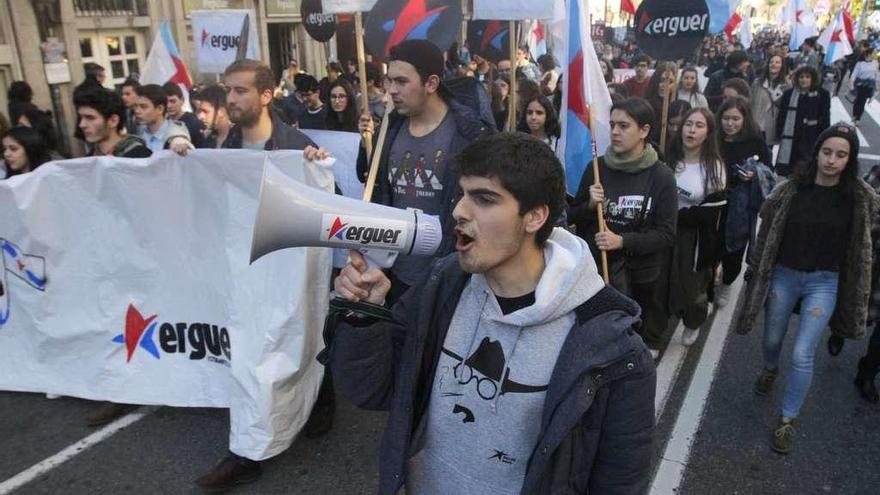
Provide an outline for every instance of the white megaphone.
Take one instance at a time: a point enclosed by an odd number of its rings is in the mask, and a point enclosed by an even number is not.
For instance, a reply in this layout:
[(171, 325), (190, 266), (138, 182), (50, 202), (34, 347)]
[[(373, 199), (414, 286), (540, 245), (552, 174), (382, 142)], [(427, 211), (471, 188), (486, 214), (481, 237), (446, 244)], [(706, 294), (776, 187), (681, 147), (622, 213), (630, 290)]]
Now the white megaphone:
[(370, 267), (391, 267), (398, 253), (418, 255), (432, 255), (438, 249), (442, 236), (442, 229), (438, 218), (412, 209), (405, 210), (361, 201), (325, 192), (305, 185), (289, 177), (271, 163), (265, 164), (260, 191), (250, 259), (251, 263), (271, 252), (285, 248), (311, 246), (354, 249), (364, 254)]

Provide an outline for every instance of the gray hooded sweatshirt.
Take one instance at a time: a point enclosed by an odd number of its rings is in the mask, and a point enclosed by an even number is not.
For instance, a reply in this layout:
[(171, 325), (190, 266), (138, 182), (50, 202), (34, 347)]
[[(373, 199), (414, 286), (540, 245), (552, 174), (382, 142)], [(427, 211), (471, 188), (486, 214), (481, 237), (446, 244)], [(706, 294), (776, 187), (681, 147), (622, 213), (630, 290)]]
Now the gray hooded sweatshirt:
[(557, 227), (544, 248), (545, 269), (536, 288), (534, 304), (504, 315), (484, 276), (480, 274), (473, 275), (461, 295), (444, 342), (426, 415), (416, 433), (418, 453), (408, 462), (406, 492), (414, 494), (483, 494), (520, 493), (528, 461), (536, 445), (546, 391), (561, 348), (575, 322), (574, 310), (604, 287), (587, 244), (581, 239)]

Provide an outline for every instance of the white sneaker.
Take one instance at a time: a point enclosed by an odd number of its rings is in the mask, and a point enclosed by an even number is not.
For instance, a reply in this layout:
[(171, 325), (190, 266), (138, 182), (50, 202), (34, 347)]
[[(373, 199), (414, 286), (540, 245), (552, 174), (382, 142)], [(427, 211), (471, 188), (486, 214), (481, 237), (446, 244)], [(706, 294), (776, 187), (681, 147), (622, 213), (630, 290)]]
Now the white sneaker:
[(695, 343), (699, 336), (700, 332), (700, 328), (694, 329), (693, 329), (684, 326), (684, 330), (682, 334), (682, 344), (687, 347), (688, 347)]
[(725, 284), (721, 284), (715, 288), (714, 294), (714, 298), (713, 303), (715, 308), (722, 308), (727, 305), (730, 299), (730, 294), (732, 289), (731, 285)]

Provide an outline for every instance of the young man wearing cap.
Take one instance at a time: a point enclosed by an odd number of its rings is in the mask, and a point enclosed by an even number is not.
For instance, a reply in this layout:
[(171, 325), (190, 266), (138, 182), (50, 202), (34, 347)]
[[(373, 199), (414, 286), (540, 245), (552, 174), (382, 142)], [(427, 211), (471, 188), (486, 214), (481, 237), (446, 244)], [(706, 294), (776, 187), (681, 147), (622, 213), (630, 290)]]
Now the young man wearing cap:
[[(639, 323), (639, 305), (603, 283), (586, 242), (552, 223), (565, 206), (564, 170), (552, 150), (541, 141), (525, 134), (503, 133), (473, 142), (452, 159), (462, 193), (453, 210), (458, 251), (434, 262), (428, 274), (392, 307), (390, 320), (380, 321), (349, 313), (328, 340), (326, 356), (340, 392), (361, 408), (390, 411), (379, 454), (379, 495), (393, 495), (405, 486), (407, 494), (559, 494), (563, 493), (644, 494), (650, 479), (656, 377), (652, 356), (635, 330)], [(361, 255), (352, 251), (351, 260), (334, 282), (337, 294), (354, 302), (384, 303), (391, 283), (380, 270), (368, 271)]]
[[(321, 160), (330, 156), (327, 152), (298, 130), (284, 123), (271, 108), (273, 97), (274, 77), (270, 68), (259, 61), (244, 59), (232, 63), (225, 71), (225, 83), (228, 88), (226, 103), (227, 113), (234, 124), (223, 144), (223, 148), (262, 150), (303, 150), (306, 160)], [(255, 481), (262, 475), (261, 459), (250, 459), (231, 451), (210, 471), (199, 478), (196, 483), (203, 491), (215, 493), (231, 489), (237, 485)], [(304, 430), (307, 436), (313, 438), (327, 433), (332, 426), (335, 408), (332, 384), (326, 372), (325, 379)]]
[[(482, 122), (475, 110), (456, 102), (441, 80), (445, 65), (442, 52), (427, 40), (406, 40), (391, 49), (387, 77), (387, 92), (394, 105), (380, 159), (373, 201), (400, 208), (417, 208), (429, 214), (438, 215), (443, 225), (444, 237), (438, 255), (445, 255), (452, 251), (454, 246), (452, 207), (458, 193), (457, 177), (448, 167), (448, 160), (481, 134), (492, 132), (491, 128)], [(420, 279), (430, 266), (430, 257), (400, 255), (397, 259), (390, 273), (393, 286), (390, 300), (394, 300)], [(366, 114), (361, 116), (359, 124), (361, 132), (374, 130), (372, 116)], [(360, 174), (366, 175), (368, 166), (363, 153), (358, 164)]]

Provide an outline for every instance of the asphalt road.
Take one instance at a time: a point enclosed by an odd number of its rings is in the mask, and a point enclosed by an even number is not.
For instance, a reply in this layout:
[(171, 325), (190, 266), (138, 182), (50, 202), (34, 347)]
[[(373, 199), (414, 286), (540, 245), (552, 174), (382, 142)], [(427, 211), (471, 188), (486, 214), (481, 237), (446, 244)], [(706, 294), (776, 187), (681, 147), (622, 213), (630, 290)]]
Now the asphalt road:
[[(694, 418), (696, 431), (687, 454), (677, 494), (880, 494), (880, 407), (863, 402), (852, 383), (858, 358), (864, 350), (867, 342), (848, 342), (842, 354), (834, 359), (826, 354), (823, 339), (818, 353), (815, 377), (798, 425), (794, 453), (784, 457), (769, 449), (770, 435), (777, 419), (784, 381), (780, 380), (772, 397), (754, 397), (751, 387), (760, 366), (760, 330), (746, 336), (730, 335), (714, 344), (709, 336), (724, 329), (710, 321), (697, 344), (675, 363), (668, 400), (659, 418), (655, 441), (655, 462), (659, 468), (669, 439), (686, 404), (698, 402), (695, 376), (706, 353), (722, 351), (702, 414)], [(15, 490), (4, 491), (3, 482), (84, 439), (96, 431), (85, 426), (82, 418), (97, 404), (72, 398), (50, 400), (41, 394), (0, 392), (0, 494), (197, 494), (192, 481), (224, 456), (228, 443), (228, 412), (217, 409), (156, 408), (146, 410), (146, 416), (85, 450), (73, 452), (72, 457)], [(317, 440), (298, 439), (288, 451), (264, 464), (264, 474), (258, 482), (235, 490), (236, 494), (357, 494), (374, 492), (377, 482), (378, 444), (385, 420), (385, 414), (357, 410), (340, 397), (335, 426), (329, 435)], [(860, 128), (868, 144), (860, 153), (877, 155), (861, 161), (863, 172), (880, 161), (880, 124), (866, 114)], [(782, 363), (788, 363), (794, 329), (789, 334)], [(844, 111), (849, 112), (849, 102), (842, 101)], [(675, 359), (672, 351), (662, 359)], [(720, 314), (713, 321), (724, 322)]]

